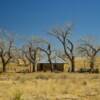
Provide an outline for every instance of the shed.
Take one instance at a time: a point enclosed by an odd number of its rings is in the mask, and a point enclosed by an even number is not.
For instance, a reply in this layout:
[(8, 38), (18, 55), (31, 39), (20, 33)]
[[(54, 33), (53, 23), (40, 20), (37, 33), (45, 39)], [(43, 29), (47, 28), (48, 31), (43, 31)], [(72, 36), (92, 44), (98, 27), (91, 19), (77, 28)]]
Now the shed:
[[(56, 59), (52, 59), (53, 69), (53, 71), (59, 71), (63, 72), (64, 70), (64, 65), (66, 64), (65, 61), (64, 62), (61, 58), (57, 57)], [(48, 63), (48, 59), (43, 59), (41, 60), (40, 60), (37, 67), (37, 71), (50, 71), (51, 67), (49, 61)]]

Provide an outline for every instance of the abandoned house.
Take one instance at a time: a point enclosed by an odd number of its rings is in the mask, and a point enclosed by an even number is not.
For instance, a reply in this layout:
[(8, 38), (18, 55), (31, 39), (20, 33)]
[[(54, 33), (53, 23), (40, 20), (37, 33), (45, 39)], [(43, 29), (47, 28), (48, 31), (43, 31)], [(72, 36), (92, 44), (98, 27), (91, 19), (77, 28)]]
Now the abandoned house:
[[(62, 71), (63, 72), (64, 71), (67, 64), (65, 63), (66, 62), (61, 59), (57, 57), (55, 60), (52, 60), (53, 70), (54, 71)], [(37, 71), (50, 71), (51, 67), (49, 62), (47, 61), (49, 60), (44, 59), (42, 60), (40, 60), (37, 67)]]

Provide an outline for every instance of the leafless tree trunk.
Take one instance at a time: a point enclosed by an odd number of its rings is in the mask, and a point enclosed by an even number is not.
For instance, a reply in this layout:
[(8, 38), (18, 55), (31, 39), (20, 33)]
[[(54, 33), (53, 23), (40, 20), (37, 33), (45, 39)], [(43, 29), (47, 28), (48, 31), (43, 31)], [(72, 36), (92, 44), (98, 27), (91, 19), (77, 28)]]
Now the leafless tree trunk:
[(13, 41), (9, 41), (8, 46), (7, 44), (8, 49), (8, 51), (6, 47), (5, 49), (1, 44), (0, 49), (0, 56), (3, 67), (3, 72), (6, 72), (6, 67), (8, 63), (9, 63), (12, 58), (12, 52), (11, 48), (12, 50), (12, 45)]
[(84, 54), (83, 55), (88, 57), (90, 62), (90, 66), (89, 64), (91, 71), (94, 69), (95, 63), (95, 59), (100, 50), (100, 48), (94, 46), (94, 44), (88, 43), (90, 42), (86, 40), (82, 40), (82, 44), (79, 45), (78, 49), (80, 54)]
[[(29, 45), (26, 48), (28, 49), (25, 51), (25, 50), (23, 50), (23, 51), (28, 61), (32, 64), (32, 72), (34, 72), (37, 71), (37, 64), (38, 64), (38, 61), (37, 61), (38, 49), (33, 47), (33, 44), (30, 42)], [(25, 49), (25, 48), (24, 49)]]
[(49, 43), (47, 48), (48, 49), (46, 49), (39, 47), (38, 47), (41, 51), (45, 52), (48, 58), (48, 62), (49, 62), (51, 68), (51, 72), (53, 72), (53, 64), (51, 58), (52, 50), (51, 49), (51, 45)]
[(68, 38), (70, 34), (70, 32), (72, 28), (71, 26), (67, 26), (65, 30), (60, 28), (58, 29), (53, 29), (52, 32), (50, 32), (48, 33), (56, 37), (61, 43), (64, 49), (64, 52), (66, 56), (70, 62), (71, 66), (71, 72), (74, 72), (75, 70), (75, 62), (74, 49), (74, 45), (70, 39)]

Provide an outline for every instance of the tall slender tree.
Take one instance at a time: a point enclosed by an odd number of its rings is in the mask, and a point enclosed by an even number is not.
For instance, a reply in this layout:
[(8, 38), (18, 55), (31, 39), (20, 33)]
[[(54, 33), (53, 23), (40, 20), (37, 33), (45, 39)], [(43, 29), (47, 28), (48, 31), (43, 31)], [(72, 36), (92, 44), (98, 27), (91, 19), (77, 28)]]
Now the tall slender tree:
[(8, 31), (2, 30), (0, 32), (0, 37), (1, 35), (0, 40), (0, 56), (3, 68), (3, 72), (6, 72), (6, 67), (10, 62), (13, 57), (13, 46), (14, 40), (9, 36), (11, 36), (10, 33), (6, 32)]
[(33, 66), (32, 68), (32, 72), (38, 71), (37, 70), (37, 66), (39, 58), (38, 60), (39, 56), (38, 52), (40, 50), (36, 47), (34, 47), (34, 43), (32, 41), (27, 44), (29, 45), (24, 46), (23, 51), (23, 52), (28, 60)]
[(52, 73), (54, 69), (53, 67), (52, 58), (51, 57), (52, 53), (51, 44), (49, 42), (47, 45), (47, 48), (39, 47), (38, 48), (45, 53), (46, 53), (46, 54), (48, 58), (48, 62), (50, 63), (51, 71)]
[(61, 28), (56, 28), (54, 29), (50, 32), (48, 33), (50, 34), (57, 38), (60, 42), (62, 44), (64, 51), (64, 52), (66, 56), (70, 62), (71, 66), (71, 72), (74, 72), (75, 70), (75, 62), (74, 49), (74, 44), (73, 43), (69, 38), (70, 33), (71, 35), (72, 25), (69, 25), (69, 23), (65, 29)]

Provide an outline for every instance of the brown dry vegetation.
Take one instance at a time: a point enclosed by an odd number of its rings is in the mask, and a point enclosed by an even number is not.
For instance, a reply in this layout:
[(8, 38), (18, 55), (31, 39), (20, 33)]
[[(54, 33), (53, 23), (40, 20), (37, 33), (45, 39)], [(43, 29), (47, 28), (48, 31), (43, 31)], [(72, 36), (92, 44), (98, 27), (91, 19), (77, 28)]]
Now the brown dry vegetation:
[(27, 74), (15, 73), (4, 73), (0, 74), (0, 100), (100, 100), (100, 74), (87, 74), (69, 73), (53, 73), (48, 72), (44, 73), (31, 73)]
[[(16, 73), (12, 71), (16, 68), (18, 72), (19, 71), (27, 69), (29, 67), (18, 66), (14, 64), (9, 64), (9, 65), (7, 68), (8, 73), (1, 73), (0, 76), (0, 100), (100, 100), (100, 74), (78, 73), (68, 73), (67, 71), (62, 73), (63, 72), (59, 73), (44, 72), (26, 73)], [(84, 67), (84, 60), (80, 59), (76, 59), (76, 68), (79, 68)], [(99, 64), (100, 59), (98, 58), (97, 58), (96, 62), (97, 64), (98, 69), (100, 65)], [(2, 64), (1, 67), (2, 69)], [(10, 72), (9, 70), (10, 68)]]

